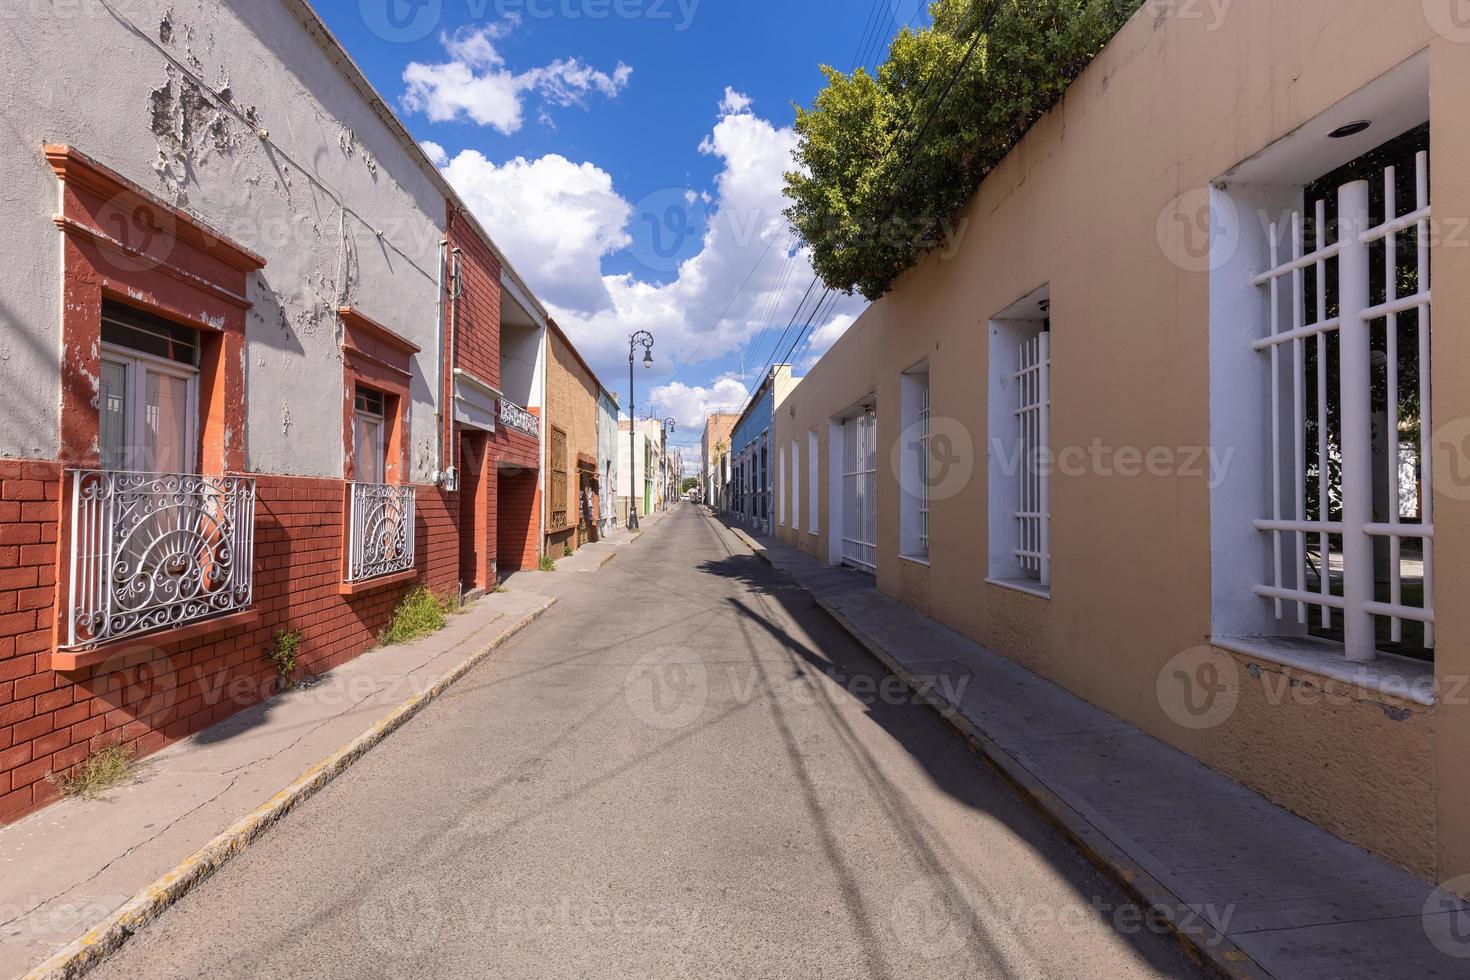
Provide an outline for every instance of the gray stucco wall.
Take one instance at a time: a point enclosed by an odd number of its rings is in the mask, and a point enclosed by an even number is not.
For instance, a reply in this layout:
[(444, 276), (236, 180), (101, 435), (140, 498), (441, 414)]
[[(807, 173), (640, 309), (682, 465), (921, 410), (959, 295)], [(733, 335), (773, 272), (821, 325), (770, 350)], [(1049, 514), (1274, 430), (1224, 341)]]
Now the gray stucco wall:
[(25, 16), (0, 15), (0, 207), (6, 228), (0, 251), (0, 456), (54, 458), (58, 448), (60, 233), (51, 220), (57, 210), (58, 183), (41, 153), (44, 143), (68, 143), (268, 259), (268, 265), (249, 282), (247, 467), (253, 472), (334, 477), (342, 475), (340, 305), (351, 305), (423, 348), (414, 365), (411, 478), (424, 481), (434, 467), (434, 365), (437, 244), (443, 234), (445, 203), (424, 161), (407, 151), (281, 0), (109, 0), (86, 0), (45, 14), (46, 4), (31, 4)]

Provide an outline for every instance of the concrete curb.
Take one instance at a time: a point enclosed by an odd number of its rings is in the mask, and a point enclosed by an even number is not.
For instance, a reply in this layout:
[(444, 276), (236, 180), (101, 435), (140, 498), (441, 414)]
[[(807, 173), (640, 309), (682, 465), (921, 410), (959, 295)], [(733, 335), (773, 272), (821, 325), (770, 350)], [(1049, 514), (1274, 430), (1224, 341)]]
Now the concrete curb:
[(557, 603), (553, 596), (536, 609), (524, 615), (492, 639), (487, 645), (440, 677), (431, 687), (411, 698), (326, 759), (307, 770), (281, 792), (214, 838), (169, 872), (142, 890), (113, 914), (26, 975), (23, 980), (70, 980), (84, 975), (124, 945), (134, 935), (247, 848), (305, 800), (309, 799), (424, 709), (500, 647)]
[[(943, 700), (902, 664), (893, 659), (881, 645), (826, 600), (807, 590), (817, 606), (886, 668), (905, 683), (921, 702), (929, 707), (1030, 806), (1065, 837), (1079, 853), (1114, 882), (1134, 903), (1164, 924), (1191, 958), (1226, 980), (1274, 980), (1271, 974), (1199, 915), (1192, 915), (1193, 921), (1182, 921), (1182, 913), (1191, 912), (1190, 906), (1140, 866), (1126, 852), (1068, 804), (1049, 791), (1043, 782), (985, 735), (954, 706)], [(740, 529), (724, 523), (759, 559), (776, 568), (765, 548)]]

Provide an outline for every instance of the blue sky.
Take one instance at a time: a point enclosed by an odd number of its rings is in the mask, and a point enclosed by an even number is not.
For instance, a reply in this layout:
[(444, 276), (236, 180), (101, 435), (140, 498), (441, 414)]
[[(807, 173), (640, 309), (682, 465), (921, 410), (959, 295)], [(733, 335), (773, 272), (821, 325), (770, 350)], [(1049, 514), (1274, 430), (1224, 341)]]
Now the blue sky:
[[(739, 408), (813, 276), (805, 256), (792, 244), (782, 216), (781, 173), (791, 165), (793, 102), (809, 105), (822, 84), (819, 64), (849, 69), (862, 51), (873, 65), (900, 24), (919, 20), (917, 0), (347, 0), (317, 9), (550, 309), (609, 387), (625, 398), (627, 335), (640, 328), (655, 335), (655, 368), (639, 371), (638, 404), (679, 420), (678, 443), (696, 444), (705, 412)], [(799, 367), (815, 359), (862, 311), (862, 299), (840, 297), (813, 324), (812, 342), (794, 357)]]

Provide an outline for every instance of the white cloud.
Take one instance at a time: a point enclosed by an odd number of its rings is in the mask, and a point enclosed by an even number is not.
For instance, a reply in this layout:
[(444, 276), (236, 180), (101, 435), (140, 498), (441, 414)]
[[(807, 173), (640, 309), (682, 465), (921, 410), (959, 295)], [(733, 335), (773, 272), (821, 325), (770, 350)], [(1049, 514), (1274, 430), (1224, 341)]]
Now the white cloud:
[(450, 122), (462, 117), (509, 135), (519, 130), (524, 123), (523, 100), (527, 93), (537, 93), (546, 102), (557, 106), (582, 105), (589, 94), (597, 93), (610, 98), (618, 95), (631, 79), (632, 68), (620, 62), (610, 74), (594, 68), (576, 58), (560, 58), (544, 66), (517, 73), (509, 70), (494, 43), (510, 31), (504, 23), (464, 30), (440, 37), (449, 61), (431, 64), (413, 61), (404, 70), (403, 79), (408, 87), (401, 101), (409, 112), (423, 112), (434, 122)]
[(720, 115), (726, 115), (742, 113), (750, 109), (753, 100), (745, 94), (737, 92), (731, 87), (727, 86), (719, 108)]
[[(637, 370), (640, 415), (647, 406), (679, 420), (678, 444), (696, 443), (704, 414), (717, 408), (738, 410), (814, 276), (805, 251), (794, 251), (784, 214), (783, 174), (790, 166), (795, 134), (753, 114), (749, 98), (730, 90), (721, 104), (721, 113), (698, 149), (722, 162), (711, 192), (698, 191), (699, 204), (690, 204), (684, 187), (648, 195), (650, 214), (643, 214), (615, 191), (610, 174), (591, 163), (576, 164), (556, 154), (531, 161), (518, 158), (498, 166), (473, 149), (456, 155), (443, 171), (606, 384), (621, 392), (626, 387), (628, 336), (639, 329), (655, 335), (654, 368)], [(698, 252), (673, 269), (651, 269), (602, 276), (601, 259), (633, 243), (627, 229), (636, 222), (661, 219), (669, 204), (709, 210)], [(842, 297), (813, 329), (813, 342), (825, 349), (848, 327), (865, 304), (860, 297)], [(744, 378), (725, 376), (699, 386), (711, 373), (706, 365), (743, 350), (749, 357)], [(648, 258), (641, 245), (630, 253), (641, 262)], [(771, 328), (753, 347), (750, 341), (767, 326)]]
[(436, 167), (443, 168), (448, 162), (448, 156), (443, 146), (433, 141), (422, 141), (420, 145), (430, 160)]
[(855, 322), (856, 317), (849, 313), (839, 313), (812, 331), (806, 355), (799, 366), (799, 373), (803, 373), (816, 363), (848, 329)]
[(566, 310), (591, 314), (609, 307), (611, 300), (601, 272), (601, 257), (628, 246), (630, 239), (624, 230), (633, 208), (614, 191), (611, 176), (590, 163), (575, 164), (556, 154), (529, 161), (519, 156), (498, 167), (477, 150), (464, 150), (440, 169), (523, 276), (527, 277), (541, 300)]
[(741, 410), (749, 396), (748, 388), (737, 378), (727, 376), (716, 379), (711, 386), (689, 386), (677, 381), (651, 389), (649, 395), (652, 403), (658, 406), (664, 416), (675, 418), (680, 435), (687, 435), (700, 432), (708, 416), (717, 411), (731, 412)]

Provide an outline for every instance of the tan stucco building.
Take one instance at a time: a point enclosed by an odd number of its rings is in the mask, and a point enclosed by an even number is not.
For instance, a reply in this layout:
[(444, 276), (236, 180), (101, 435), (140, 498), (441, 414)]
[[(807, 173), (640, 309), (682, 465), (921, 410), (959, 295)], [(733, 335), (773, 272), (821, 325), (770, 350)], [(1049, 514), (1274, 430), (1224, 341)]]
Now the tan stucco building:
[(599, 473), (599, 396), (602, 389), (599, 380), (558, 325), (549, 320), (547, 345), (545, 458), (544, 474), (545, 554), (554, 560), (598, 537), (601, 514), (601, 477)]
[[(1470, 478), (1458, 453), (1470, 448), (1470, 251), (1451, 216), (1470, 214), (1470, 172), (1457, 164), (1470, 143), (1470, 31), (1418, 0), (1297, 0), (1216, 5), (1146, 5), (983, 184), (962, 215), (956, 240), (912, 269), (823, 357), (774, 415), (774, 450), (780, 454), (776, 534), (813, 555), (873, 573), (881, 589), (1349, 840), (1431, 880), (1470, 873), (1470, 779), (1461, 763), (1470, 747), (1470, 602)], [(1394, 294), (1384, 294), (1385, 240), (1392, 232), (1400, 249)], [(1383, 204), (1387, 165), (1396, 166), (1393, 213)], [(1433, 270), (1433, 362), (1428, 357), (1429, 263)], [(1321, 249), (1315, 236), (1317, 199), (1326, 202)], [(1398, 493), (1382, 470), (1391, 447)], [(1392, 409), (1382, 402), (1389, 382), (1401, 392)], [(1421, 228), (1428, 243), (1423, 265), (1414, 247)], [(1388, 315), (1399, 327), (1388, 351)]]

